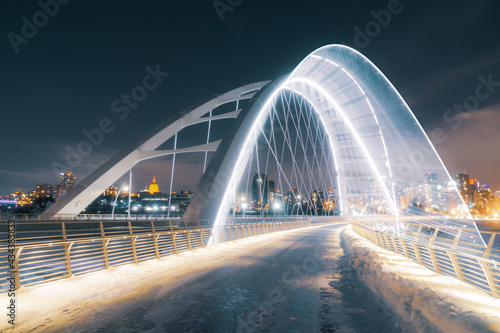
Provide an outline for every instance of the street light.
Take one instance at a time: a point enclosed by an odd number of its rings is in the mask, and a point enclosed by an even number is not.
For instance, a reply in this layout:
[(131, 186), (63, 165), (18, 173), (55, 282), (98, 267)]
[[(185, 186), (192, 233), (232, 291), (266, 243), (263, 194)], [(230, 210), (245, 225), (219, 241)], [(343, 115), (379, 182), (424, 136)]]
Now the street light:
[(115, 198), (115, 200), (113, 204), (112, 212), (111, 216), (113, 219), (114, 215), (114, 212), (117, 200), (123, 188), (124, 191), (128, 191), (130, 189), (126, 186), (123, 186), (126, 184), (124, 183), (120, 188)]

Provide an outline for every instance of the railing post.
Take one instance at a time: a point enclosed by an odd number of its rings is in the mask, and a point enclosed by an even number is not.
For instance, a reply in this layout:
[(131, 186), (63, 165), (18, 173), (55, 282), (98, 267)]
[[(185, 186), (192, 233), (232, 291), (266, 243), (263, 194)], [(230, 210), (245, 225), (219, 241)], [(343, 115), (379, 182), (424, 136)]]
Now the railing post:
[(177, 233), (173, 233), (172, 235), (171, 233), (172, 238), (173, 248), (175, 254), (177, 255), (178, 253), (176, 242), (176, 237)]
[(399, 254), (400, 254), (400, 251), (398, 246), (396, 237), (392, 236), (390, 236), (390, 238), (391, 240), (396, 253)]
[(419, 225), (419, 226), (416, 233), (415, 232), (414, 239), (415, 241), (418, 240), (418, 236), (422, 228), (422, 225)]
[(423, 263), (419, 247), (418, 248), (418, 244), (414, 243), (412, 243), (412, 244), (415, 254), (417, 261), (419, 264), (423, 265)]
[(222, 228), (220, 231), (221, 241), (222, 244), (224, 241), (223, 233), (224, 235), (223, 230)]
[(136, 241), (138, 237), (139, 236), (137, 236), (129, 238), (131, 239), (131, 243), (133, 258), (135, 264), (138, 264), (138, 260), (136, 248)]
[(458, 245), (460, 238), (461, 237), (462, 229), (458, 229), (460, 230), (458, 231), (453, 243), (451, 247), (452, 250), (456, 249), (456, 248)]
[(102, 221), (99, 222), (100, 226), (100, 229), (102, 241), (101, 240), (102, 244), (103, 251), (104, 263), (105, 269), (108, 269), (109, 267), (109, 260), (107, 248), (107, 245), (110, 239), (106, 240), (104, 239), (105, 235), (105, 234)]
[(492, 234), (489, 240), (486, 248), (484, 252), (483, 253), (482, 258), (486, 258), (487, 259), (490, 255), (491, 251), (493, 247), (493, 244), (495, 239), (496, 233), (492, 233)]
[(426, 246), (426, 248), (429, 253), (434, 269), (436, 273), (441, 273), (441, 271), (434, 249), (430, 246)]
[(454, 268), (457, 279), (458, 279), (461, 281), (465, 282), (465, 280), (460, 264), (456, 255), (456, 254), (450, 251), (446, 251), (451, 261)]
[(231, 239), (231, 235), (230, 231), (231, 227), (227, 227), (228, 237), (228, 241), (229, 241), (233, 240)]
[(16, 252), (15, 254), (14, 263), (14, 268), (13, 272), (15, 277), (15, 289), (18, 290), (21, 288), (20, 276), (19, 265), (19, 260), (23, 247), (19, 247)]
[(404, 255), (405, 257), (410, 258), (410, 256), (406, 243), (407, 242), (403, 239), (401, 239), (401, 244), (403, 249)]
[(438, 228), (437, 226), (432, 236), (431, 240), (429, 244), (433, 245), (437, 236), (439, 230), (439, 226)]
[(388, 240), (387, 235), (383, 234), (381, 235), (383, 240), (384, 245), (383, 247), (388, 250), (391, 251), (392, 251), (390, 247), (390, 244)]
[(155, 250), (155, 254), (157, 259), (160, 259), (160, 255), (158, 243), (158, 240), (160, 236), (159, 234), (157, 235), (153, 234), (153, 239)]
[(489, 287), (493, 297), (496, 298), (500, 298), (500, 293), (498, 289), (498, 283), (495, 278), (495, 277), (491, 268), (491, 264), (486, 261), (487, 260), (482, 260), (478, 258), (477, 260), (483, 271), (487, 280)]
[[(72, 272), (70, 256), (70, 251), (73, 244), (73, 242), (69, 244), (65, 243), (64, 244), (64, 251), (66, 266), (66, 273), (68, 277), (72, 277)], [(68, 241), (67, 240), (67, 235), (66, 231), (65, 224), (66, 223), (62, 222), (62, 226), (63, 238), (64, 242)]]
[(185, 232), (187, 233), (188, 246), (189, 250), (192, 250), (191, 237), (191, 232), (189, 231)]
[(205, 247), (203, 236), (203, 232), (205, 231), (201, 230), (199, 231), (200, 239), (202, 247)]

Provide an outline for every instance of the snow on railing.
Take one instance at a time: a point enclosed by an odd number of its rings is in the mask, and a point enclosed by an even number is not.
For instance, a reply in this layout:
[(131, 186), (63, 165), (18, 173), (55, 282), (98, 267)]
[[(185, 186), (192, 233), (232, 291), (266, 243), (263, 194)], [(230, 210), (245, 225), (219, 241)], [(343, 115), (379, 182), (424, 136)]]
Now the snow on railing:
[(366, 221), (358, 219), (352, 219), (352, 229), (361, 236), (375, 244), (388, 250), (402, 255), (419, 264), (437, 273), (453, 277), (471, 285), (487, 293), (495, 298), (500, 298), (500, 237), (497, 232), (481, 232), (487, 243), (486, 249), (479, 245), (475, 247), (468, 244), (466, 251), (460, 245), (460, 235), (454, 239), (446, 240), (452, 244), (444, 244), (442, 239), (436, 237), (437, 231), (429, 233), (422, 232), (421, 226), (414, 231), (398, 235), (390, 230), (382, 230), (369, 225)]

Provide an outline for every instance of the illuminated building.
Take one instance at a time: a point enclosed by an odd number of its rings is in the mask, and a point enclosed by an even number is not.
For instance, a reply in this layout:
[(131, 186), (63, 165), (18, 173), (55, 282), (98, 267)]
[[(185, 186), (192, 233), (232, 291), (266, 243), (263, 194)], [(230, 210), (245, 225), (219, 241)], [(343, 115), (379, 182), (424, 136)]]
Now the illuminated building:
[(264, 173), (259, 174), (255, 174), (252, 180), (252, 201), (254, 206), (256, 210), (259, 210), (267, 205), (268, 205), (269, 189), (269, 181), (267, 177)]
[(477, 179), (470, 178), (469, 183), (470, 192), (470, 196), (471, 204), (474, 204), (475, 202), (475, 197), (474, 193), (479, 190), (480, 185)]
[(470, 205), (472, 204), (471, 192), (470, 187), (470, 182), (469, 175), (467, 174), (458, 174), (460, 175), (456, 175), (456, 180), (459, 191), (465, 203), (465, 204)]
[(51, 185), (44, 183), (45, 184), (37, 185), (36, 188), (36, 199), (45, 198), (53, 198), (53, 188)]
[(275, 181), (271, 180), (268, 180), (269, 196), (269, 204), (273, 204), (276, 200), (276, 188)]
[(157, 183), (156, 184), (156, 180), (155, 176), (153, 176), (153, 180), (149, 187), (149, 193), (152, 194), (159, 193), (159, 187)]
[(115, 186), (111, 185), (104, 191), (102, 195), (105, 197), (111, 197), (113, 198), (117, 196), (118, 192), (118, 187), (113, 187)]
[(250, 195), (246, 193), (236, 193), (233, 208), (234, 212), (243, 212), (251, 209), (250, 202), (251, 204), (251, 195)]
[(181, 191), (180, 193), (172, 192), (171, 195), (171, 200), (170, 204), (171, 210), (172, 211), (183, 213), (186, 209), (189, 204), (190, 201), (194, 194), (190, 191)]
[(60, 185), (69, 190), (73, 188), (75, 185), (76, 176), (74, 176), (72, 172), (64, 172), (66, 173), (61, 173), (61, 180)]

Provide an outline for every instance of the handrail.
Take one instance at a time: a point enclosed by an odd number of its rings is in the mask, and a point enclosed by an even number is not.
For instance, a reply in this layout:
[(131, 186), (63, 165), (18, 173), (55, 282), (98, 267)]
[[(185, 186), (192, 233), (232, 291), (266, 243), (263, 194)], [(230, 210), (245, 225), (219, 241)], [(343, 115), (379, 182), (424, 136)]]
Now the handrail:
[[(12, 270), (8, 262), (7, 239), (0, 239), (0, 293), (7, 292), (9, 283), (7, 277), (14, 272), (17, 289), (24, 287), (84, 274), (111, 267), (153, 259), (160, 259), (166, 256), (205, 247), (213, 234), (212, 221), (206, 220), (186, 221), (170, 219), (165, 221), (149, 220), (110, 221), (106, 220), (94, 221), (24, 222), (16, 223), (16, 251), (14, 259), (15, 266)], [(239, 219), (221, 229), (220, 243), (263, 234), (308, 227), (311, 223), (302, 217), (281, 217), (263, 219)], [(32, 231), (41, 226), (52, 227), (44, 230)], [(30, 230), (29, 226), (34, 226), (31, 230), (19, 231), (21, 225)]]
[[(452, 248), (445, 247), (434, 243), (435, 237), (424, 237), (423, 239), (419, 237), (419, 232), (415, 232), (416, 236), (412, 239), (406, 235), (398, 237), (395, 233), (387, 230), (377, 230), (371, 226), (358, 220), (353, 220), (351, 223), (353, 230), (361, 236), (375, 244), (388, 250), (402, 255), (417, 263), (422, 265), (437, 273), (453, 277), (487, 293), (495, 298), (500, 298), (500, 250), (494, 247), (495, 239), (500, 240), (500, 237), (496, 238), (497, 233), (491, 232), (485, 232), (491, 235), (487, 243), (487, 247), (482, 251), (475, 250), (469, 253)], [(453, 240), (456, 244), (459, 241)]]

